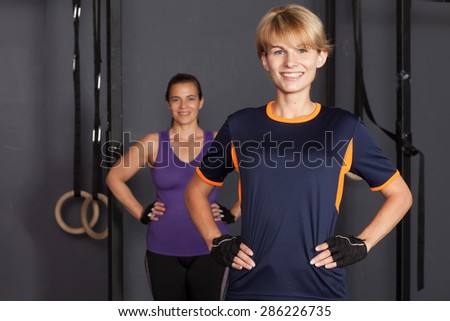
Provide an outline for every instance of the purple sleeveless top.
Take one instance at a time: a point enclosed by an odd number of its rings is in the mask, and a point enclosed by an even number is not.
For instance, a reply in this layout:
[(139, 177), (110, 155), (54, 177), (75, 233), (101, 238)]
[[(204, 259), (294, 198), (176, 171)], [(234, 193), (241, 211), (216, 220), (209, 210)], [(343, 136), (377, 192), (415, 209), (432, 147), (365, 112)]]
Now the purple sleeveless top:
[[(207, 151), (214, 138), (213, 132), (207, 131), (204, 132), (204, 145), (200, 154), (190, 163), (186, 163), (180, 160), (174, 153), (171, 147), (169, 131), (163, 131), (159, 133), (159, 143), (158, 154), (154, 164), (151, 168), (152, 179), (156, 188), (156, 199), (164, 203), (166, 208), (165, 214), (158, 217), (159, 221), (149, 223), (147, 234), (147, 249), (152, 252), (164, 255), (173, 256), (193, 256), (209, 254), (206, 244), (193, 223), (185, 206), (184, 199), (184, 191), (191, 178), (195, 173), (196, 168)], [(217, 189), (214, 189), (209, 198), (210, 203), (216, 202), (217, 196)], [(227, 227), (221, 222), (216, 222), (223, 234), (228, 233)]]

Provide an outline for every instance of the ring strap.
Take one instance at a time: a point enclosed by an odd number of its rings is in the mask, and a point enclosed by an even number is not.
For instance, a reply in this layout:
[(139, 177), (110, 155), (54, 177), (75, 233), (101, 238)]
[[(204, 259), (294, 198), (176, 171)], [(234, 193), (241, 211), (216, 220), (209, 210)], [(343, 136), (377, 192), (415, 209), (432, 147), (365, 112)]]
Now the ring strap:
[(93, 160), (92, 195), (95, 200), (98, 199), (98, 193), (100, 193), (102, 189), (102, 185), (101, 154), (101, 132), (100, 109), (100, 98), (101, 76), (101, 9), (100, 11), (101, 5), (100, 0), (93, 0), (93, 16), (94, 50), (94, 86), (95, 108), (94, 118), (93, 135), (92, 139), (93, 143)]
[(74, 151), (73, 158), (73, 189), (75, 197), (81, 197), (81, 125), (80, 80), (80, 61), (79, 38), (79, 20), (81, 13), (81, 0), (73, 0), (73, 15), (74, 37), (73, 67), (74, 102)]

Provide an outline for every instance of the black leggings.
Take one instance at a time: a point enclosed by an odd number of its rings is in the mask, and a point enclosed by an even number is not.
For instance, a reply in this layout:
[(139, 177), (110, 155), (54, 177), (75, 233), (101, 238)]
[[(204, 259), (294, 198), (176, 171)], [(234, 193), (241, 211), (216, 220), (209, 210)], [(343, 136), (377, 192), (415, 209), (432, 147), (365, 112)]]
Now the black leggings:
[(226, 268), (218, 264), (208, 255), (185, 257), (178, 257), (162, 255), (146, 251), (146, 269), (150, 286), (155, 301), (182, 301), (195, 300), (202, 301), (221, 300), (223, 284), (227, 281), (224, 278)]

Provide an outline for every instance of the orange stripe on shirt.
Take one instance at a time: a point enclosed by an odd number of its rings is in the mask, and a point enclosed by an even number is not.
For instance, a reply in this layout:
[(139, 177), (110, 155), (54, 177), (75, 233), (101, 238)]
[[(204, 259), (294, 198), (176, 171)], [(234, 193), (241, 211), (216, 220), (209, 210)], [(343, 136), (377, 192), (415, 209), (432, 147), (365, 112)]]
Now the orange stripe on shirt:
[[(231, 150), (232, 160), (235, 170), (238, 174), (239, 175), (239, 170), (238, 161), (236, 152), (233, 142), (231, 145)], [(238, 185), (238, 198), (241, 203), (242, 196), (241, 187), (241, 183), (240, 176), (239, 176)]]
[(339, 209), (343, 194), (345, 177), (345, 174), (349, 172), (350, 169), (352, 164), (353, 150), (353, 138), (349, 143), (346, 151), (339, 175), (339, 177), (337, 189), (335, 206), (337, 211), (339, 212)]

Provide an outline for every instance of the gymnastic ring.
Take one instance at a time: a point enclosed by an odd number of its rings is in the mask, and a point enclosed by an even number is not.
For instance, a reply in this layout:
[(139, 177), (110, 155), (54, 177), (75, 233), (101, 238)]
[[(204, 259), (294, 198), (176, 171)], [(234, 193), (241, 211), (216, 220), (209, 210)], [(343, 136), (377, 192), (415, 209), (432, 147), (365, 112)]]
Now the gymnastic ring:
[[(61, 229), (70, 234), (76, 235), (85, 233), (86, 231), (84, 227), (77, 227), (79, 228), (72, 227), (66, 224), (62, 217), (62, 212), (61, 210), (64, 203), (69, 199), (75, 197), (75, 193), (73, 190), (65, 193), (59, 198), (55, 206), (55, 216), (57, 223)], [(97, 209), (94, 209), (92, 217), (89, 223), (90, 226), (94, 226), (97, 222), (99, 218), (99, 210), (97, 206)], [(82, 198), (86, 199), (90, 197), (92, 198), (91, 194), (85, 191), (81, 190), (80, 195)]]
[[(107, 226), (103, 232), (95, 232), (92, 228), (87, 221), (87, 210), (89, 205), (92, 204), (94, 211), (99, 211), (99, 207), (97, 201), (93, 199), (92, 195), (88, 196), (82, 204), (81, 213), (81, 222), (88, 235), (92, 238), (98, 240), (102, 240), (108, 236), (108, 228)], [(104, 194), (98, 193), (98, 200), (102, 201), (105, 206), (108, 207), (108, 198)]]

